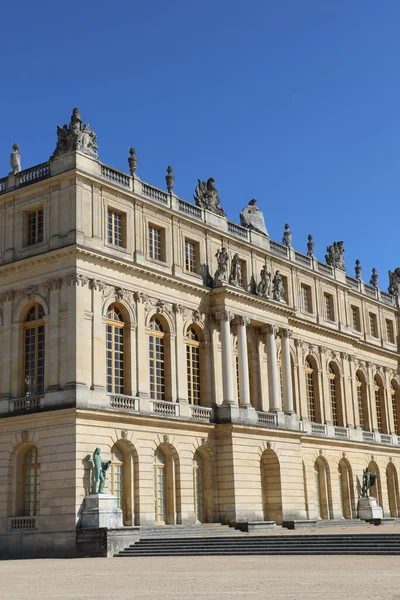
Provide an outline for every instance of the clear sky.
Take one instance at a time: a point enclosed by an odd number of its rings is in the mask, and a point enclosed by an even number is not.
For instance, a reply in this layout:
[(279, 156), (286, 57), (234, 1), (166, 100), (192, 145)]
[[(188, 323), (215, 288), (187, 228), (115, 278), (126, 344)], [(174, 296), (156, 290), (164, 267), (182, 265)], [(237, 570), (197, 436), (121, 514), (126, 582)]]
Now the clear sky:
[(323, 261), (327, 245), (336, 240), (345, 240), (347, 272), (354, 276), (354, 259), (361, 259), (364, 281), (368, 281), (372, 267), (379, 269), (381, 289), (387, 289), (387, 271), (400, 265), (398, 246), (400, 181), (400, 2), (396, 0), (179, 0), (47, 2), (3, 2), (1, 13), (1, 95), (0, 176), (9, 173), (8, 157), (14, 140), (20, 144), (23, 169), (47, 160), (56, 145), (56, 125), (69, 122), (72, 107), (80, 107), (84, 122), (89, 122), (98, 135), (100, 160), (127, 172), (128, 148), (134, 144), (139, 159), (138, 176), (154, 185), (165, 187), (165, 168), (171, 163), (176, 175), (175, 192), (190, 202), (198, 178), (214, 177), (228, 218), (239, 223), (239, 213), (250, 198), (257, 198), (272, 239), (281, 240), (284, 222), (291, 224), (294, 248), (305, 252), (308, 233), (315, 235), (317, 257)]

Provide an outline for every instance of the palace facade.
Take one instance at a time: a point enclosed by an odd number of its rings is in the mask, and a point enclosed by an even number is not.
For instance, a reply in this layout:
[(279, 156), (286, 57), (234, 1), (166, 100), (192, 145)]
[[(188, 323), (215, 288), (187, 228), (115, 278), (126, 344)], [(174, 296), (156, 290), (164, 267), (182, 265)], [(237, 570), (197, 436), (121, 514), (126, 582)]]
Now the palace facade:
[[(375, 276), (371, 285), (345, 274), (341, 242), (329, 248), (326, 263), (316, 259), (311, 241), (306, 254), (293, 249), (288, 226), (281, 244), (270, 239), (266, 229), (242, 215), (242, 226), (228, 221), (212, 179), (198, 184), (195, 205), (175, 196), (172, 168), (166, 176), (168, 192), (145, 183), (136, 174), (137, 158), (131, 149), (129, 175), (103, 164), (97, 157), (96, 135), (81, 121), (76, 109), (68, 127), (58, 128), (57, 148), (49, 162), (21, 171), (15, 149), (13, 172), (0, 180), (0, 480), (0, 545), (5, 553), (15, 550), (38, 552), (44, 547), (73, 549), (85, 495), (92, 493), (91, 458), (95, 447), (100, 447), (103, 460), (112, 460), (105, 490), (118, 498), (125, 526), (205, 522), (283, 521), (356, 518), (358, 491), (363, 468), (379, 475), (373, 491), (386, 516), (399, 517), (400, 422), (399, 333), (398, 296), (380, 290)], [(257, 223), (262, 216), (252, 201), (247, 208)]]

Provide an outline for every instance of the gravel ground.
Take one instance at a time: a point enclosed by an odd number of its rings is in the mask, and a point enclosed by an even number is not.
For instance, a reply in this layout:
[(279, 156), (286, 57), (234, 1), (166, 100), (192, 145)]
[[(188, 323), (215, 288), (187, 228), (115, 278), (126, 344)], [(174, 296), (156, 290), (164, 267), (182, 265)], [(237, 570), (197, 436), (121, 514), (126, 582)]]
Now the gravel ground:
[(137, 558), (0, 561), (0, 600), (57, 600), (61, 599), (86, 600), (227, 600), (231, 599), (272, 600), (400, 600), (400, 557), (327, 556), (303, 557), (299, 556), (277, 557), (234, 557)]

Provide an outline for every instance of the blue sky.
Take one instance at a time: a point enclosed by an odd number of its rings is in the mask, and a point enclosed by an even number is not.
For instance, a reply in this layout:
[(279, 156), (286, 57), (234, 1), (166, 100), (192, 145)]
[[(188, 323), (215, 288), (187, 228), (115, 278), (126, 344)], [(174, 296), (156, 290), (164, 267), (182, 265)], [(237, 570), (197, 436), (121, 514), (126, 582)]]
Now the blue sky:
[(68, 122), (73, 106), (80, 107), (83, 120), (90, 123), (98, 136), (101, 161), (127, 171), (128, 148), (135, 145), (139, 159), (138, 176), (163, 188), (166, 165), (174, 165), (177, 194), (190, 201), (198, 178), (214, 177), (228, 218), (237, 222), (239, 213), (250, 198), (257, 198), (271, 237), (280, 241), (285, 221), (291, 224), (294, 248), (304, 252), (308, 233), (314, 234), (317, 258), (323, 260), (327, 245), (338, 239), (345, 241), (347, 272), (353, 276), (355, 258), (360, 258), (366, 282), (373, 266), (380, 272), (380, 287), (387, 289), (387, 271), (400, 265), (398, 234), (400, 186), (400, 3), (396, 0), (250, 0), (246, 3), (235, 0), (163, 0), (99, 2), (85, 0), (62, 3), (22, 0), (17, 5), (7, 2), (2, 8), (2, 33), (0, 39), (2, 70), (0, 158), (0, 176), (9, 173), (8, 158), (14, 140), (20, 144), (23, 169), (47, 160), (56, 145), (56, 125)]

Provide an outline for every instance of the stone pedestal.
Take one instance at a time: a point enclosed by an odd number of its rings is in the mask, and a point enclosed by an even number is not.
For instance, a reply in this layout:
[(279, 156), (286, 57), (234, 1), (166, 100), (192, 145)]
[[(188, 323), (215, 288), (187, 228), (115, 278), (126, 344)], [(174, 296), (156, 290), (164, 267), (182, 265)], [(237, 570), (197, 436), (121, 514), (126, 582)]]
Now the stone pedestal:
[(85, 497), (85, 502), (81, 520), (82, 528), (98, 528), (117, 529), (123, 527), (123, 514), (121, 509), (117, 507), (117, 499), (115, 496), (107, 494), (93, 494)]
[(383, 510), (377, 503), (376, 498), (372, 497), (363, 497), (358, 499), (358, 505), (357, 509), (359, 518), (364, 520), (369, 521), (376, 519), (383, 519)]

